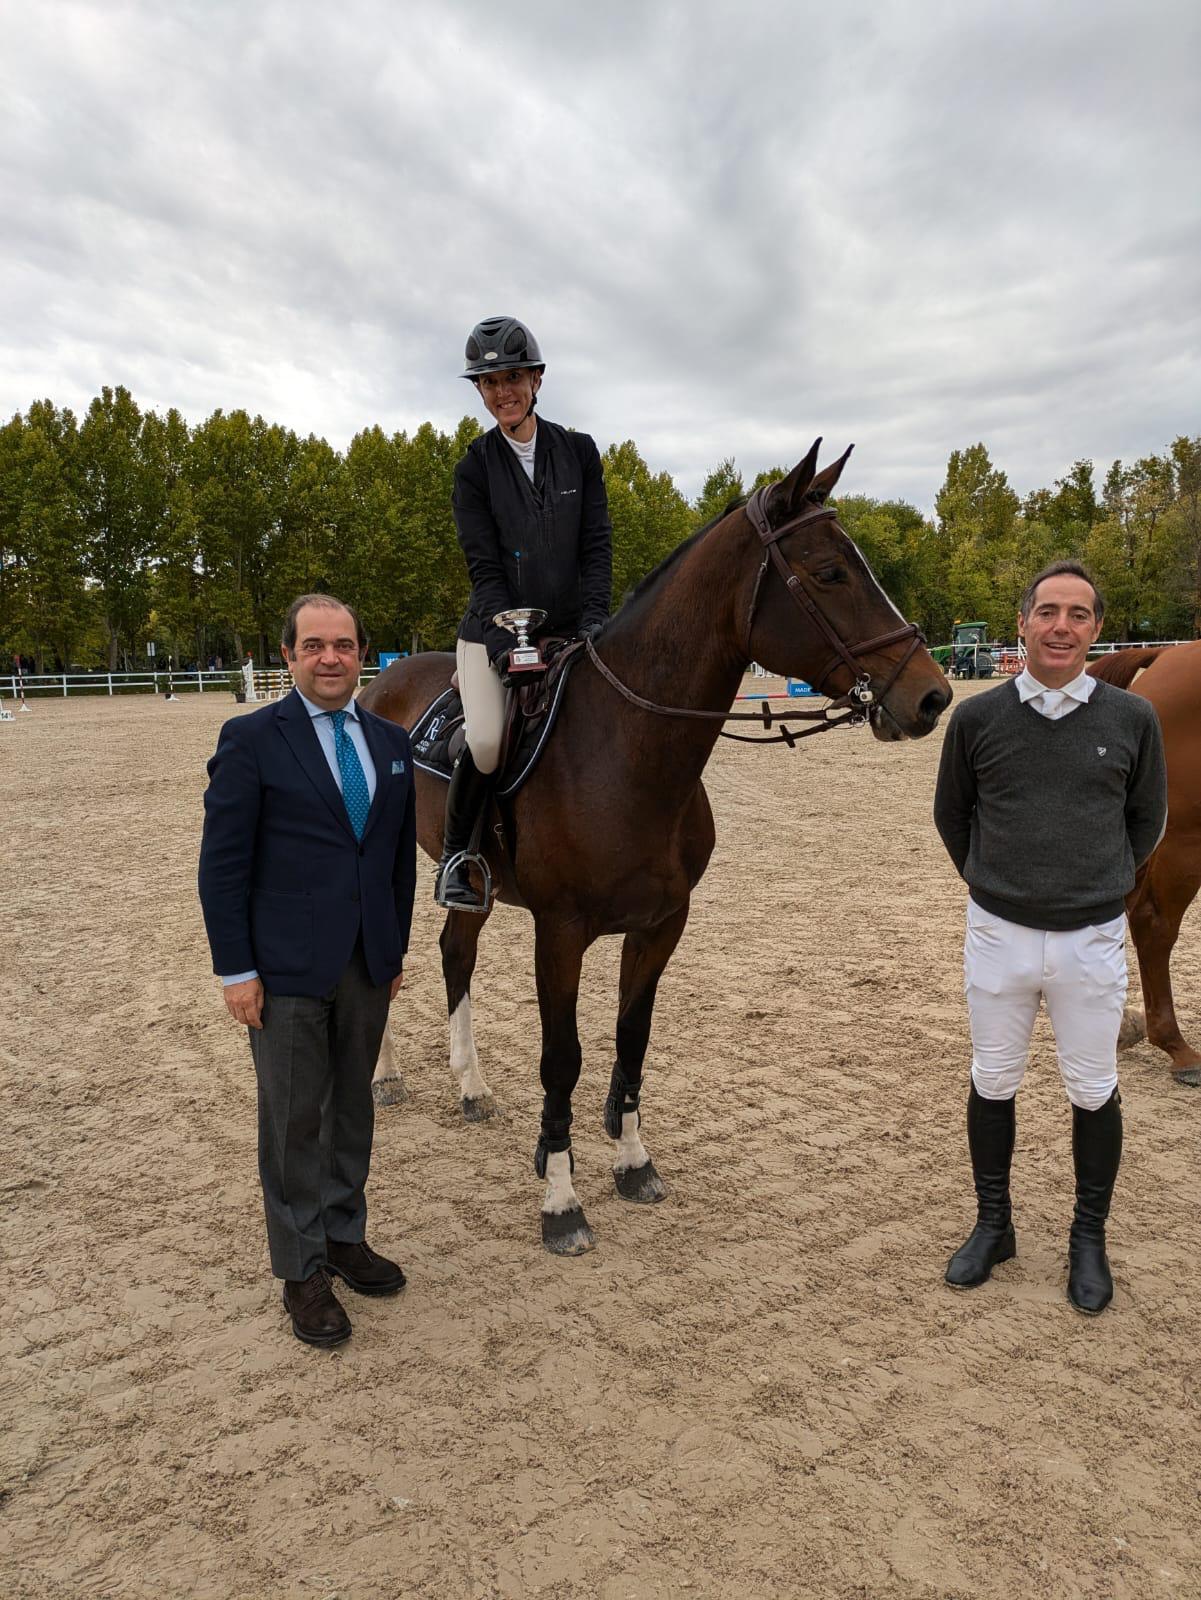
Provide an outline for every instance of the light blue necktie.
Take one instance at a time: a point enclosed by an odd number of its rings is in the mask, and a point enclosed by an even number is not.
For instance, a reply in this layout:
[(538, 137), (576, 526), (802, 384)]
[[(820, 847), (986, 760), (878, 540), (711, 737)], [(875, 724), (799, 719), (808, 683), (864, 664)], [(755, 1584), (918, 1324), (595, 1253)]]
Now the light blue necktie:
[(364, 771), (353, 742), (345, 726), (348, 714), (344, 709), (329, 714), (334, 726), (336, 756), (341, 777), (343, 798), (356, 839), (361, 841), (370, 807), (370, 799)]

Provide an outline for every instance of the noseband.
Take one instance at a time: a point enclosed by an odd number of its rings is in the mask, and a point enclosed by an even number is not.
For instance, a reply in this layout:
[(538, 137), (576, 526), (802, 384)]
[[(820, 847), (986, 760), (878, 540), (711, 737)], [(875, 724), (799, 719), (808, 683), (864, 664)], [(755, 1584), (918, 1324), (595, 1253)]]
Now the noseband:
[[(764, 504), (766, 487), (756, 490), (745, 505), (745, 514), (764, 545), (763, 559), (758, 572), (748, 612), (743, 642), (746, 659), (753, 660), (751, 634), (763, 580), (770, 562), (783, 580), (789, 596), (830, 644), (834, 654), (812, 686), (820, 694), (829, 675), (841, 662), (852, 674), (852, 687), (834, 703), (867, 707), (877, 698), (883, 699), (917, 649), (925, 642), (916, 624), (906, 623), (891, 631), (856, 644), (847, 644), (837, 633), (806, 588), (803, 578), (790, 567), (779, 547), (779, 541), (801, 528), (820, 522), (837, 520), (834, 509), (822, 506), (811, 507), (777, 529), (771, 527)], [(868, 675), (857, 658), (909, 639), (909, 647), (900, 658), (877, 697), (873, 695)]]
[[(820, 694), (831, 672), (842, 663), (852, 674), (851, 688), (819, 709), (774, 711), (764, 699), (760, 712), (722, 712), (666, 706), (650, 701), (631, 690), (602, 662), (590, 638), (584, 641), (587, 655), (602, 677), (628, 701), (643, 710), (673, 717), (721, 721), (752, 720), (768, 729), (779, 724), (780, 734), (766, 738), (723, 732), (718, 736), (743, 742), (767, 743), (782, 742), (791, 747), (799, 739), (845, 725), (862, 726), (872, 705), (887, 694), (917, 649), (926, 641), (917, 625), (909, 623), (860, 643), (849, 644), (840, 637), (807, 589), (801, 576), (794, 572), (779, 549), (779, 541), (804, 526), (836, 518), (835, 510), (821, 506), (811, 507), (773, 531), (764, 504), (767, 486), (754, 492), (743, 509), (765, 548), (751, 597), (742, 644), (746, 660), (753, 660), (751, 635), (764, 577), (771, 563), (784, 582), (788, 594), (835, 652), (812, 687)], [(870, 687), (870, 676), (856, 658), (908, 639), (909, 645), (896, 664), (877, 697)], [(787, 727), (788, 721), (806, 721), (816, 724), (796, 734)]]

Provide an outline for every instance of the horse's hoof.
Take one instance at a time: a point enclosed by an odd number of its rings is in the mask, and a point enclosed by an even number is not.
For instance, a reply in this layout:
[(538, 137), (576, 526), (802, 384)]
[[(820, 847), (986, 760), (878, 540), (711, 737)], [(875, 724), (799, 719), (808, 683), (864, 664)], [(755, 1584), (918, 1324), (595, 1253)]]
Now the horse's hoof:
[(1184, 1086), (1195, 1087), (1201, 1087), (1201, 1064), (1177, 1070), (1173, 1070), (1172, 1075), (1173, 1081)]
[(543, 1245), (549, 1251), (559, 1255), (572, 1256), (584, 1254), (595, 1248), (596, 1240), (581, 1208), (577, 1206), (565, 1212), (541, 1214)]
[(375, 1104), (380, 1107), (399, 1105), (408, 1099), (408, 1092), (403, 1078), (398, 1076), (375, 1080), (372, 1085), (372, 1093)]
[(666, 1197), (667, 1191), (652, 1161), (648, 1160), (643, 1166), (614, 1170), (614, 1182), (618, 1194), (624, 1201), (643, 1204), (656, 1203)]
[(494, 1098), (490, 1094), (477, 1097), (464, 1097), (461, 1101), (464, 1121), (476, 1123), (492, 1120), (499, 1115), (499, 1109)]
[(1137, 1008), (1129, 1008), (1124, 1012), (1120, 1026), (1117, 1044), (1118, 1051), (1124, 1051), (1133, 1047), (1146, 1039), (1146, 1027), (1145, 1016), (1142, 1010)]

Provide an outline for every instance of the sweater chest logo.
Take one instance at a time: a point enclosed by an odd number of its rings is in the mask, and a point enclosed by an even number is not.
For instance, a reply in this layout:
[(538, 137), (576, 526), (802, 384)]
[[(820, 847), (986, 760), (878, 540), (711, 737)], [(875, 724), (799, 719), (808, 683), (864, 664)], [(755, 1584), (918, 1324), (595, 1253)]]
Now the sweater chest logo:
[(1104, 757), (1107, 752), (1107, 746), (1096, 746), (1098, 757)]

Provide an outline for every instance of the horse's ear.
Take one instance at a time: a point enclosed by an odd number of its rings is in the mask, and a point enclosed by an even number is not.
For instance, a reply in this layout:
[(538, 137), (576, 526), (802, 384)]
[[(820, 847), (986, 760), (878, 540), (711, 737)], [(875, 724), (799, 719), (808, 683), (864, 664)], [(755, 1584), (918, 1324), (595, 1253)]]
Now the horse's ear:
[(806, 498), (819, 504), (824, 504), (829, 495), (833, 490), (850, 455), (854, 448), (852, 444), (839, 459), (813, 478), (807, 491)]
[(822, 442), (820, 436), (814, 442), (806, 457), (784, 478), (774, 485), (771, 492), (770, 511), (777, 521), (795, 514), (799, 511), (814, 480), (819, 449)]

